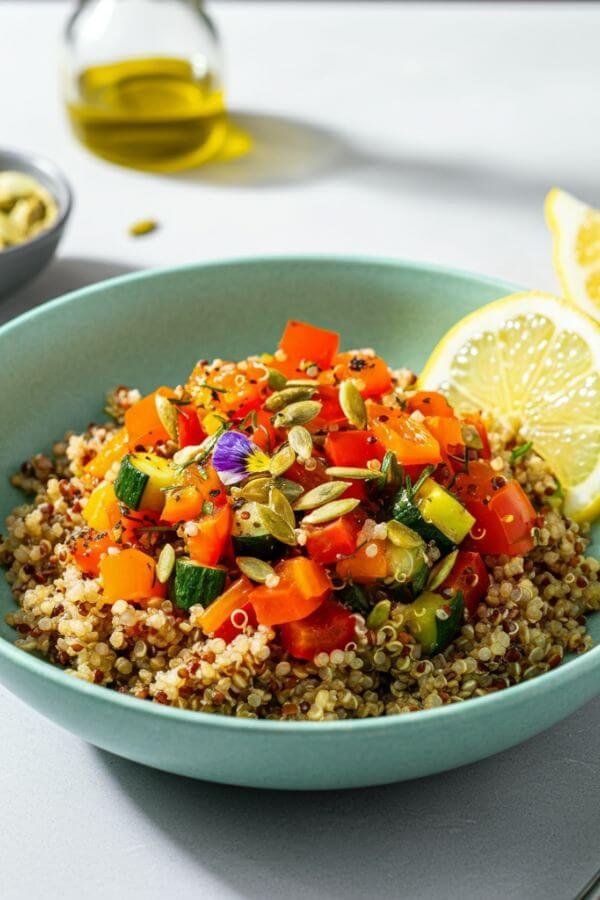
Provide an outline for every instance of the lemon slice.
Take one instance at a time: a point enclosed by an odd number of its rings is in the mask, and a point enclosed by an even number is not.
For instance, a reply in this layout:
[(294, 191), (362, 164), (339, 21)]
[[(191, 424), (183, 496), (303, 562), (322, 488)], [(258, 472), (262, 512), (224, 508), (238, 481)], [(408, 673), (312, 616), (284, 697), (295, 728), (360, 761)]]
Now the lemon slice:
[(565, 296), (573, 303), (598, 321), (600, 321), (600, 210), (593, 209), (561, 189), (554, 189), (546, 196), (545, 207), (546, 218), (553, 237), (553, 250), (554, 266)]
[(457, 323), (436, 346), (419, 379), (419, 388), (441, 389), (458, 411), (483, 410), (521, 439), (532, 442), (537, 452), (548, 461), (565, 491), (565, 513), (578, 520), (592, 519), (600, 513), (600, 327), (572, 305), (549, 294), (531, 292), (512, 295), (484, 306)]

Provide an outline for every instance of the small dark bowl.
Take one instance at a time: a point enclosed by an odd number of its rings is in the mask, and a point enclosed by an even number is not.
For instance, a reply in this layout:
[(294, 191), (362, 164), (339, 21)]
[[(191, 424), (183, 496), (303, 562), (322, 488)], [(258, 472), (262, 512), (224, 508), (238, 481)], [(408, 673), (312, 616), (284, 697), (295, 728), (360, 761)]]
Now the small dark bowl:
[(58, 216), (53, 225), (25, 243), (0, 251), (0, 298), (17, 289), (40, 273), (50, 261), (56, 250), (72, 208), (72, 191), (66, 178), (54, 163), (38, 155), (0, 149), (0, 171), (13, 170), (32, 176), (52, 194), (58, 204)]

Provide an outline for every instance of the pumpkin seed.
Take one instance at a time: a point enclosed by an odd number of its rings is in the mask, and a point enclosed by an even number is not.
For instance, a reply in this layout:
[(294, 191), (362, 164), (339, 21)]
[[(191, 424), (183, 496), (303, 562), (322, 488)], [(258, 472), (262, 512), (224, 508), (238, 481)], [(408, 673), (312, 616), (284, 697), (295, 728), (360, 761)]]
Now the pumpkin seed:
[(271, 458), (269, 466), (269, 471), (274, 478), (282, 475), (293, 465), (296, 460), (296, 457), (294, 451), (288, 443), (279, 449)]
[(341, 382), (339, 390), (339, 401), (341, 408), (349, 422), (358, 429), (362, 429), (366, 428), (367, 422), (367, 413), (364, 400), (358, 389), (352, 380), (346, 380)]
[(158, 581), (162, 584), (167, 582), (172, 572), (175, 565), (176, 555), (173, 547), (170, 543), (166, 543), (161, 550), (156, 565), (156, 576)]
[(414, 549), (425, 545), (420, 535), (405, 525), (395, 520), (392, 520), (387, 523), (387, 538), (397, 547), (401, 547), (407, 549)]
[(265, 409), (272, 412), (277, 412), (292, 403), (305, 400), (309, 400), (315, 392), (313, 388), (302, 386), (298, 386), (290, 387), (286, 386), (285, 388), (274, 393), (265, 401), (264, 406)]
[(275, 576), (275, 571), (271, 565), (260, 559), (252, 557), (236, 557), (236, 563), (240, 571), (250, 579), (255, 582), (264, 583), (269, 576)]
[(431, 570), (427, 584), (427, 591), (434, 591), (444, 582), (451, 572), (454, 567), (459, 551), (456, 549), (438, 562)]
[(461, 424), (461, 433), (462, 439), (466, 447), (479, 450), (483, 448), (483, 443), (480, 434), (475, 426), (468, 424)]
[(276, 513), (294, 530), (296, 526), (296, 522), (294, 512), (290, 503), (283, 493), (277, 487), (272, 487), (269, 496), (269, 507)]
[(380, 472), (365, 468), (351, 467), (330, 467), (326, 469), (326, 473), (334, 477), (343, 478), (359, 479), (363, 480), (372, 479), (380, 478)]
[(279, 391), (285, 387), (287, 382), (285, 376), (275, 369), (267, 368), (268, 376), (268, 388), (274, 391)]
[(380, 601), (374, 606), (366, 620), (367, 629), (377, 630), (388, 620), (391, 609), (391, 601), (386, 599)]
[(292, 503), (303, 494), (303, 489), (301, 485), (289, 479), (279, 477), (272, 480), (272, 484), (280, 490), (288, 500)]
[(177, 410), (167, 397), (157, 393), (155, 396), (155, 404), (157, 413), (160, 421), (172, 440), (178, 441), (178, 429), (177, 425), (178, 419)]
[(286, 387), (313, 387), (316, 391), (319, 387), (319, 382), (313, 379), (291, 379), (286, 382)]
[(256, 510), (259, 520), (266, 531), (278, 540), (287, 545), (294, 546), (297, 542), (296, 535), (294, 529), (284, 518), (269, 507), (260, 503), (256, 503)]
[(335, 500), (343, 494), (350, 485), (350, 482), (340, 481), (331, 481), (319, 485), (303, 494), (294, 504), (294, 509), (297, 511), (314, 509), (324, 504)]
[(288, 433), (288, 440), (289, 444), (297, 455), (299, 459), (304, 460), (308, 459), (312, 456), (313, 446), (313, 440), (309, 431), (301, 425), (297, 425), (292, 427)]
[(249, 480), (239, 491), (238, 496), (245, 500), (266, 503), (268, 499), (271, 482), (271, 478), (262, 476)]
[(359, 505), (360, 501), (354, 497), (345, 499), (335, 500), (315, 509), (302, 519), (302, 524), (321, 524), (335, 519), (351, 512)]
[(152, 232), (158, 228), (158, 221), (151, 219), (147, 219), (145, 220), (141, 220), (134, 223), (129, 227), (129, 234), (134, 237), (142, 236)]
[(273, 417), (272, 422), (276, 428), (290, 428), (296, 425), (303, 425), (315, 418), (321, 412), (322, 406), (320, 402), (312, 400), (306, 400), (292, 403), (280, 411)]

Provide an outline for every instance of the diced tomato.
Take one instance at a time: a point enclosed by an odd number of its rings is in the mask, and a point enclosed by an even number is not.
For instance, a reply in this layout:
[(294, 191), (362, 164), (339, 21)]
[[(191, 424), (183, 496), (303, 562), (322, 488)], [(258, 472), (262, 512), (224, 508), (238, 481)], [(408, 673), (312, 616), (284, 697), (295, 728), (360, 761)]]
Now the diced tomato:
[(274, 587), (261, 585), (253, 590), (250, 598), (255, 610), (258, 622), (265, 625), (276, 625), (304, 618), (314, 611), (332, 591), (331, 582), (325, 570), (317, 563), (305, 557), (296, 557), (291, 559), (282, 561), (274, 568), (280, 582)]
[(378, 397), (389, 392), (392, 386), (392, 379), (390, 370), (384, 360), (379, 357), (358, 351), (337, 354), (333, 364), (335, 377), (339, 380), (353, 379), (355, 383), (364, 398), (373, 397)]
[(113, 484), (105, 481), (97, 487), (91, 494), (82, 513), (82, 517), (91, 528), (98, 532), (110, 531), (120, 517), (120, 510), (118, 501), (115, 494)]
[(325, 463), (321, 460), (313, 457), (315, 466), (307, 469), (303, 462), (296, 462), (285, 472), (285, 478), (293, 481), (299, 484), (306, 491), (310, 490), (322, 483), (331, 480), (325, 471), (326, 467)]
[(299, 362), (303, 360), (309, 361), (317, 365), (322, 370), (330, 367), (339, 347), (339, 334), (296, 320), (289, 320), (286, 326), (279, 345), (280, 349), (286, 354), (288, 362)]
[(153, 597), (164, 597), (166, 593), (166, 585), (159, 583), (155, 577), (155, 562), (153, 558), (137, 549), (125, 549), (114, 555), (108, 554), (100, 560), (100, 572), (103, 586), (104, 602), (112, 603), (120, 599), (131, 601), (143, 601)]
[(470, 615), (474, 614), (479, 603), (485, 596), (489, 587), (490, 579), (486, 566), (480, 553), (460, 550), (453, 568), (449, 575), (438, 590), (450, 589), (462, 593), (465, 606)]
[(407, 398), (406, 405), (407, 411), (411, 413), (417, 410), (427, 417), (429, 416), (452, 417), (455, 415), (453, 410), (446, 399), (441, 393), (434, 391), (417, 391)]
[(344, 649), (346, 645), (354, 640), (356, 623), (354, 616), (345, 607), (333, 600), (325, 600), (312, 614), (303, 619), (283, 624), (281, 628), (281, 643), (285, 650), (297, 659), (310, 660), (322, 652), (330, 652), (336, 649)]
[(464, 543), (464, 548), (486, 554), (524, 555), (533, 548), (533, 539), (531, 531), (535, 521), (536, 514), (526, 494), (516, 480), (507, 482), (484, 461), (473, 461), (468, 468), (468, 472), (458, 474), (452, 489), (477, 521)]
[(74, 560), (78, 567), (83, 573), (94, 576), (98, 576), (99, 572), (100, 560), (107, 552), (110, 547), (116, 547), (115, 543), (108, 532), (97, 533), (91, 530), (86, 534), (81, 536), (74, 542), (71, 548)]
[[(352, 580), (357, 583), (366, 584), (385, 578), (388, 573), (388, 565), (385, 550), (385, 541), (374, 540), (362, 545), (350, 558), (336, 562), (336, 572), (340, 578)], [(374, 546), (377, 552), (372, 556)]]
[(306, 548), (308, 555), (317, 562), (323, 565), (331, 564), (337, 561), (339, 555), (348, 555), (354, 553), (360, 527), (353, 515), (346, 515), (321, 526), (308, 526)]
[(84, 466), (84, 472), (98, 478), (103, 478), (111, 467), (114, 462), (118, 462), (125, 456), (128, 451), (128, 435), (125, 428), (119, 428), (103, 446), (93, 459)]
[(206, 435), (200, 423), (196, 409), (191, 405), (181, 405), (177, 407), (177, 424), (178, 442), (180, 448), (197, 445), (201, 443)]
[(207, 634), (215, 633), (220, 627), (226, 624), (232, 612), (245, 607), (255, 586), (249, 579), (243, 575), (237, 580), (205, 609), (200, 624), (203, 631)]
[(160, 441), (165, 441), (169, 439), (169, 434), (160, 421), (156, 407), (156, 395), (159, 394), (168, 398), (176, 397), (172, 388), (162, 386), (133, 405), (125, 414), (125, 426), (127, 430), (129, 441), (129, 449), (133, 451), (139, 447), (150, 448)]
[(233, 515), (230, 505), (226, 505), (219, 508), (213, 514), (201, 518), (197, 523), (197, 533), (186, 537), (188, 550), (190, 557), (199, 563), (210, 566), (216, 565), (225, 554), (229, 547)]
[(214, 637), (220, 638), (229, 643), (239, 634), (243, 633), (247, 625), (255, 629), (258, 624), (254, 608), (250, 602), (246, 602), (238, 611), (245, 615), (240, 615), (237, 619), (230, 614), (229, 618), (214, 632)]
[(442, 458), (438, 441), (428, 430), (423, 423), (416, 420), (401, 410), (388, 408), (370, 402), (367, 406), (370, 428), (385, 449), (394, 452), (400, 464), (421, 465), (440, 462)]
[(374, 459), (383, 460), (385, 450), (375, 436), (369, 430), (345, 431), (331, 432), (327, 435), (324, 448), (327, 459), (332, 466), (356, 467), (366, 467), (368, 462)]

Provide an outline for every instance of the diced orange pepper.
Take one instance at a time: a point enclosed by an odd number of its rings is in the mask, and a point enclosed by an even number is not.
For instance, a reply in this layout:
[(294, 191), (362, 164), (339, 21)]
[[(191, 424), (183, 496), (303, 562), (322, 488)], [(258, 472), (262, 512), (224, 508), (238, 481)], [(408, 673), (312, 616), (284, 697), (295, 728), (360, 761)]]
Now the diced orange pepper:
[(219, 597), (208, 606), (202, 616), (200, 626), (206, 634), (214, 633), (229, 617), (235, 610), (241, 608), (246, 604), (255, 585), (243, 576), (236, 581)]
[(340, 381), (349, 379), (353, 380), (364, 398), (375, 397), (388, 393), (392, 386), (392, 379), (390, 370), (384, 360), (378, 356), (370, 355), (359, 351), (341, 353), (336, 356), (333, 364), (335, 377)]
[(161, 597), (165, 596), (166, 586), (156, 581), (155, 574), (155, 562), (153, 558), (137, 549), (125, 549), (115, 554), (108, 554), (101, 559), (100, 568), (105, 602), (112, 603), (120, 599), (131, 601), (141, 601), (146, 600), (154, 596)]
[(402, 411), (381, 406), (370, 402), (367, 406), (370, 428), (385, 449), (394, 452), (398, 460), (402, 464), (414, 465), (436, 463), (440, 462), (442, 458), (438, 442), (423, 424)]
[(464, 440), (462, 434), (460, 421), (456, 418), (447, 416), (425, 416), (424, 423), (427, 429), (439, 443), (441, 449), (445, 452), (450, 452), (452, 447), (455, 449), (464, 446)]
[(212, 566), (216, 565), (225, 554), (229, 546), (233, 517), (232, 508), (228, 505), (218, 508), (216, 512), (201, 519), (197, 523), (197, 533), (187, 537), (187, 546), (190, 557), (201, 564)]
[(115, 525), (112, 530), (112, 535), (119, 544), (126, 543), (136, 544), (143, 533), (143, 528), (151, 528), (157, 525), (159, 518), (159, 514), (151, 510), (128, 510), (125, 514), (121, 514), (119, 521)]
[(118, 501), (115, 494), (113, 484), (108, 482), (103, 482), (91, 494), (83, 510), (82, 515), (87, 524), (97, 532), (109, 531), (120, 518), (120, 510)]
[(439, 416), (452, 417), (455, 415), (453, 410), (446, 399), (441, 393), (434, 391), (417, 391), (406, 399), (406, 407), (408, 412), (420, 411), (425, 416)]
[(111, 467), (114, 462), (118, 462), (125, 456), (128, 451), (128, 436), (126, 428), (119, 428), (103, 446), (92, 460), (91, 460), (83, 467), (86, 473), (98, 478), (103, 478)]
[(347, 419), (341, 408), (339, 401), (339, 390), (338, 386), (320, 385), (318, 394), (313, 398), (322, 404), (322, 408), (318, 415), (306, 425), (307, 429), (313, 433), (321, 431), (327, 431), (332, 426), (339, 426), (347, 424)]
[(80, 537), (72, 545), (71, 549), (74, 560), (78, 567), (83, 573), (94, 576), (99, 575), (101, 558), (105, 555), (110, 547), (116, 547), (115, 543), (109, 534), (105, 532), (101, 533), (91, 532)]
[(279, 345), (286, 355), (288, 362), (299, 362), (303, 360), (309, 361), (315, 364), (321, 369), (326, 369), (330, 367), (339, 347), (339, 334), (296, 320), (289, 320), (286, 326)]
[(203, 501), (209, 501), (213, 503), (217, 506), (223, 506), (227, 501), (227, 496), (226, 491), (215, 470), (210, 463), (201, 466), (191, 465), (184, 471), (184, 484), (190, 484), (195, 486), (198, 490)]
[(253, 590), (250, 596), (250, 600), (255, 610), (258, 622), (269, 626), (302, 619), (315, 610), (331, 592), (332, 588), (331, 582), (325, 570), (314, 561), (304, 557), (296, 557), (281, 562), (274, 568), (280, 582), (274, 587), (261, 585)]
[(332, 432), (327, 435), (324, 447), (327, 458), (332, 466), (359, 467), (365, 467), (369, 461), (375, 459), (382, 461), (386, 451), (372, 433), (366, 430), (352, 430)]
[[(268, 392), (268, 372), (265, 366), (250, 361), (236, 365), (224, 364), (196, 367), (188, 383), (189, 388), (193, 393), (195, 404), (228, 420), (241, 420), (251, 411), (260, 407)], [(212, 419), (207, 423), (203, 419), (203, 426), (207, 431), (207, 425), (211, 425)]]
[(202, 494), (196, 485), (189, 484), (168, 492), (166, 495), (166, 500), (161, 515), (161, 520), (171, 523), (179, 522), (197, 518), (201, 514), (204, 501)]
[[(385, 549), (385, 542), (380, 540), (374, 540), (362, 545), (351, 558), (339, 561), (336, 565), (336, 571), (340, 578), (349, 579), (355, 582), (368, 584), (386, 577), (388, 567)], [(372, 547), (376, 547), (377, 551), (375, 555), (372, 555)]]
[(129, 449), (133, 451), (138, 447), (151, 448), (158, 442), (168, 440), (169, 436), (158, 416), (156, 405), (156, 393), (168, 398), (175, 397), (175, 392), (169, 387), (161, 386), (157, 390), (146, 396), (132, 406), (125, 414), (125, 425), (129, 439)]

